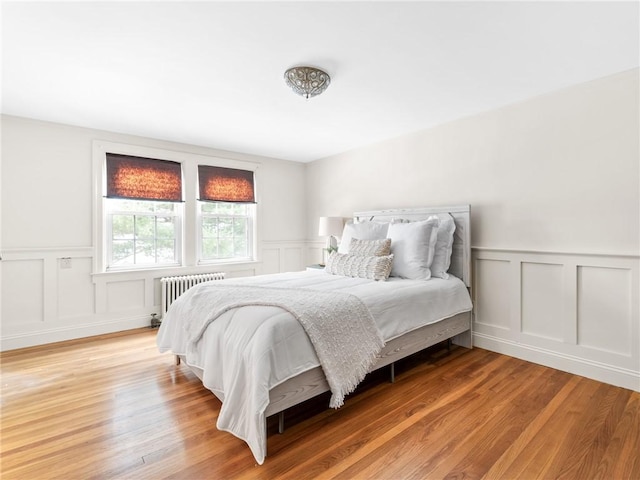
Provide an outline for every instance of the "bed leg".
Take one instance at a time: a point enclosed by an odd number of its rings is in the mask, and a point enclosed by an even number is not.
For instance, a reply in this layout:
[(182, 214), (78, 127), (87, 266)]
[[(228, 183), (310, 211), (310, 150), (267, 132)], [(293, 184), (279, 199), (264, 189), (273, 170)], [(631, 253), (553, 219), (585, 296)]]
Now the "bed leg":
[(390, 383), (395, 383), (395, 363), (391, 363), (390, 366)]
[(181, 361), (180, 357), (177, 354), (175, 357), (175, 365), (180, 365)]
[(452, 338), (449, 338), (447, 341), (447, 347), (449, 354), (451, 351), (453, 341)]
[(280, 411), (278, 415), (278, 432), (279, 434), (283, 434), (284, 430), (284, 411)]

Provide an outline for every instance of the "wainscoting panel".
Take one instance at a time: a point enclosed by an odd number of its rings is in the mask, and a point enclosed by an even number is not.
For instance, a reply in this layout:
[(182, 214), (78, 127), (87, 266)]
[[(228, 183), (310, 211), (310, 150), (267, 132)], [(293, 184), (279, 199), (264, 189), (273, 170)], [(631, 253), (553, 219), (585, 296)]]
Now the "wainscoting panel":
[(305, 265), (321, 264), (326, 261), (326, 250), (325, 252), (326, 245), (326, 241), (310, 241), (307, 245), (306, 252), (306, 256)]
[(510, 263), (506, 261), (488, 258), (476, 260), (475, 267), (475, 283), (476, 299), (474, 306), (476, 313), (476, 323), (492, 334), (498, 334), (501, 329), (506, 336), (510, 330), (511, 316), (510, 310), (512, 306), (510, 302), (512, 284), (509, 273)]
[[(18, 325), (22, 323), (31, 323), (36, 322), (40, 323), (44, 321), (44, 259), (18, 259), (12, 262), (3, 260), (2, 303), (2, 321), (3, 333), (9, 326)], [(20, 313), (20, 317), (15, 317), (10, 314), (15, 311)], [(28, 292), (25, 299), (24, 292)]]
[(112, 313), (121, 312), (143, 308), (145, 304), (145, 282), (143, 278), (138, 280), (132, 280), (109, 282), (106, 283), (107, 290), (106, 294), (107, 298), (107, 312)]
[(284, 248), (284, 256), (281, 271), (288, 272), (304, 270), (304, 246), (294, 246), (290, 247)]
[[(226, 273), (228, 274), (224, 277), (226, 278), (237, 278), (253, 276), (257, 275), (257, 273), (255, 269), (248, 269), (244, 270), (228, 270)], [(273, 272), (276, 273), (278, 272)]]
[(230, 278), (252, 276), (257, 274), (301, 270), (306, 266), (306, 241), (297, 241), (276, 241), (264, 242), (259, 245), (259, 261), (228, 264), (217, 264), (130, 272), (93, 273), (94, 249), (90, 247), (4, 249), (2, 253), (1, 310), (2, 318), (0, 342), (1, 351), (149, 326), (152, 313), (160, 313), (160, 277), (222, 271)]
[[(628, 388), (640, 391), (640, 260), (637, 256), (587, 255), (475, 248), (473, 254), (474, 345), (484, 348)], [(228, 278), (303, 269), (309, 264), (318, 263), (324, 241), (303, 241), (261, 242), (259, 262), (187, 267), (153, 271), (92, 274), (93, 251), (92, 247), (4, 250), (2, 264), (2, 317), (1, 348), (5, 350), (148, 326), (152, 313), (159, 313), (159, 277), (171, 275), (226, 271)]]
[(563, 341), (563, 327), (562, 323), (563, 311), (562, 291), (563, 277), (563, 265), (523, 262), (521, 266), (521, 318), (522, 322), (521, 331), (527, 334), (557, 341)]
[(307, 264), (306, 261), (307, 242), (301, 241), (276, 242), (270, 241), (263, 241), (260, 253), (260, 262), (261, 266), (260, 273), (264, 274), (304, 270)]
[(261, 252), (262, 270), (263, 274), (267, 274), (276, 273), (280, 271), (281, 256), (281, 252), (279, 247), (275, 247), (263, 248)]
[(640, 261), (638, 256), (573, 254), (474, 248), (473, 253), (474, 283), (472, 288), (474, 304), (474, 342), (477, 346), (635, 390), (640, 391)]
[(578, 344), (585, 347), (627, 355), (632, 355), (632, 273), (630, 268), (608, 268), (585, 266), (579, 266), (577, 272), (578, 296), (577, 300), (578, 314)]
[(95, 309), (95, 290), (94, 285), (91, 279), (92, 267), (92, 258), (88, 257), (82, 258), (78, 257), (72, 259), (69, 268), (61, 268), (62, 261), (59, 260), (57, 272), (58, 278), (57, 277), (58, 318), (61, 320), (71, 320), (79, 317), (86, 318), (92, 315)]

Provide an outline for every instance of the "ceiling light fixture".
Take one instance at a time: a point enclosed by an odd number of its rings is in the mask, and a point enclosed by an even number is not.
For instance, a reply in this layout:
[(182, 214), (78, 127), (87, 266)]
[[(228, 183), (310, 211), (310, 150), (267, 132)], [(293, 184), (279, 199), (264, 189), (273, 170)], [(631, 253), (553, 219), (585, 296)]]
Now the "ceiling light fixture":
[(316, 68), (308, 66), (297, 66), (286, 70), (284, 77), (287, 84), (296, 93), (308, 99), (324, 92), (330, 84), (330, 76), (325, 72)]

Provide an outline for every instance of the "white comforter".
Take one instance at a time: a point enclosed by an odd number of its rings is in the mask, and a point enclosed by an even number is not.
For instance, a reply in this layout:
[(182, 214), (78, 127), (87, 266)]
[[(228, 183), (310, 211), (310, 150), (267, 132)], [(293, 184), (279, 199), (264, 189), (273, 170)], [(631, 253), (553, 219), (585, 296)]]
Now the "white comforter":
[[(223, 402), (217, 423), (219, 430), (228, 431), (247, 442), (258, 463), (262, 464), (266, 454), (266, 433), (264, 413), (269, 401), (269, 390), (292, 377), (319, 366), (319, 362), (309, 338), (300, 324), (291, 314), (278, 307), (246, 306), (226, 312), (210, 324), (195, 350), (187, 349), (188, 337), (183, 327), (184, 319), (173, 315), (171, 308), (164, 318), (156, 340), (161, 352), (169, 351), (179, 355), (185, 355), (187, 364), (200, 368), (203, 373), (203, 384)], [(433, 278), (428, 281), (417, 281), (392, 278), (385, 282), (331, 275), (319, 271), (289, 273), (225, 280), (216, 282), (342, 291), (358, 296), (369, 309), (385, 341), (389, 340), (420, 327), (472, 309), (468, 292), (462, 281), (452, 276), (447, 280)]]

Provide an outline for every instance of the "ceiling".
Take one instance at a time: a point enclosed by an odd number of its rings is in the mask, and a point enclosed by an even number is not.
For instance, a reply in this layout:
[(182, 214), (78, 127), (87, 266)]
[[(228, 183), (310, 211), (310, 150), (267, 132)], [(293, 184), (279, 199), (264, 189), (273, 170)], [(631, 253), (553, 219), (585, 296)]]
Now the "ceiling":
[[(639, 67), (639, 2), (401, 2), (393, 1), (323, 2), (12, 2), (2, 1), (2, 113), (277, 158), (306, 162), (495, 108), (578, 83)], [(321, 67), (331, 75), (332, 83), (325, 93), (308, 101), (294, 94), (283, 82), (284, 70), (299, 63)]]

